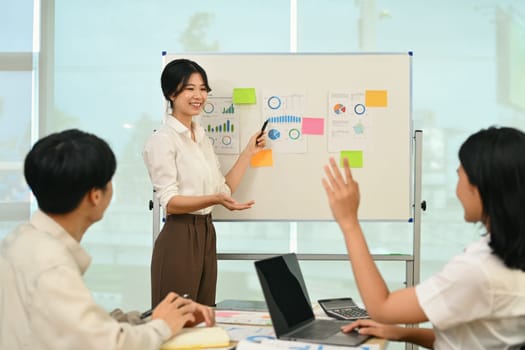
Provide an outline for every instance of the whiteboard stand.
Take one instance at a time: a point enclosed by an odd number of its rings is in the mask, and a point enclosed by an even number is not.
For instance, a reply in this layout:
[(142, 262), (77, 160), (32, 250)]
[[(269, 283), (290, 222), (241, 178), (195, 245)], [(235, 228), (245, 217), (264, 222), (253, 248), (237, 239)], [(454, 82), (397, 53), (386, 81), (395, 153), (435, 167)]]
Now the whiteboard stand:
[(420, 258), (421, 236), (421, 214), (422, 210), (426, 210), (426, 201), (422, 201), (422, 140), (423, 134), (422, 130), (416, 130), (414, 134), (414, 204), (413, 213), (414, 217), (413, 238), (413, 251), (414, 261), (412, 282), (411, 286), (414, 286), (420, 282)]
[[(413, 238), (412, 261), (406, 261), (406, 273), (407, 287), (412, 287), (417, 285), (420, 281), (420, 264), (421, 230), (421, 214), (422, 210), (426, 210), (426, 201), (422, 201), (422, 140), (423, 134), (422, 130), (416, 130), (414, 133), (414, 189), (413, 212), (414, 221), (413, 222)], [(407, 350), (414, 350), (418, 348), (418, 346), (412, 344), (406, 343), (405, 348)], [(406, 325), (412, 327), (418, 327), (418, 325)]]

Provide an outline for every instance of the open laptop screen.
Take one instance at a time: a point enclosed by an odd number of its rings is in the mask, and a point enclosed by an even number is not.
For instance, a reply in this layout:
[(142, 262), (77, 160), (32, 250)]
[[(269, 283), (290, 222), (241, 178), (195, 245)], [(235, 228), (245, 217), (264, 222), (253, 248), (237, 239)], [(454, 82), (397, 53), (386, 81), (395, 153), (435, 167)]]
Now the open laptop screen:
[(271, 315), (274, 328), (278, 336), (302, 325), (306, 322), (314, 319), (314, 315), (310, 303), (309, 298), (301, 271), (295, 254), (291, 253), (254, 262), (258, 274), (269, 311)]

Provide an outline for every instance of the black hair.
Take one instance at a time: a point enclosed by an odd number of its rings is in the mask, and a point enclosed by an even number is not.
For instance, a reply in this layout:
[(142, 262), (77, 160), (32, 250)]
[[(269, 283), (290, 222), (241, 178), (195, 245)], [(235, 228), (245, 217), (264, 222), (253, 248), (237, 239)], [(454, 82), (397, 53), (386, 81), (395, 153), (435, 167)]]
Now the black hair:
[(482, 130), (472, 135), (464, 142), (459, 151), (459, 160), (468, 177), (470, 183), (478, 188), (482, 202), (483, 212), (483, 221), (490, 234), (490, 246), (494, 254), (500, 258), (507, 267), (519, 269), (525, 272), (525, 134), (519, 130), (507, 127), (491, 127)]
[(76, 129), (72, 129), (48, 135), (37, 141), (25, 158), (24, 169), (25, 179), (37, 200), (39, 208), (44, 212), (50, 214), (63, 214), (68, 213), (77, 208), (85, 194), (94, 188), (105, 190), (107, 185), (114, 175), (116, 168), (116, 160), (114, 154), (108, 144), (97, 136)]
[(165, 99), (170, 102), (170, 107), (173, 107), (170, 97), (179, 95), (187, 84), (190, 77), (193, 73), (197, 73), (201, 75), (206, 88), (207, 92), (211, 91), (208, 81), (207, 74), (203, 68), (195, 62), (187, 59), (177, 59), (169, 62), (165, 67), (161, 75), (161, 86)]

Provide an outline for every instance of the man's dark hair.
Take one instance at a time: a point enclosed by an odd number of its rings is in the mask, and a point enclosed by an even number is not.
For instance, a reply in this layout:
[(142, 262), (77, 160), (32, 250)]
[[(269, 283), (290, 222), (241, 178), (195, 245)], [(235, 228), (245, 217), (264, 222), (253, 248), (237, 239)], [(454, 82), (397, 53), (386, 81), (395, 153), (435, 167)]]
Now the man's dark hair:
[(114, 154), (108, 144), (100, 138), (92, 134), (75, 129), (71, 129), (49, 135), (37, 141), (25, 158), (24, 169), (25, 179), (37, 200), (39, 208), (44, 212), (50, 214), (64, 214), (70, 212), (76, 208), (86, 193), (95, 188), (104, 190), (116, 171), (116, 160)]

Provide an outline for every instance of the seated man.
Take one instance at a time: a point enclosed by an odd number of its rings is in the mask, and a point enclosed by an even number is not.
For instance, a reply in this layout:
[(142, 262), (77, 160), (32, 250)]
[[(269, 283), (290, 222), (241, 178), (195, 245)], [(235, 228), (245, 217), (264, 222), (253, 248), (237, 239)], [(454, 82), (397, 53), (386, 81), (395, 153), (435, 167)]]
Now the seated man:
[(26, 157), (24, 167), (25, 178), (38, 203), (39, 210), (34, 213), (29, 222), (18, 227), (0, 243), (0, 349), (141, 349), (156, 349), (185, 326), (190, 326), (205, 321), (208, 326), (214, 324), (214, 313), (212, 309), (171, 293), (153, 310), (151, 321), (136, 326), (118, 322), (94, 302), (82, 276), (89, 266), (91, 258), (79, 243), (88, 228), (101, 219), (112, 198), (112, 178), (116, 169), (115, 156), (106, 142), (94, 135), (77, 130), (68, 130), (47, 136), (37, 142)]

